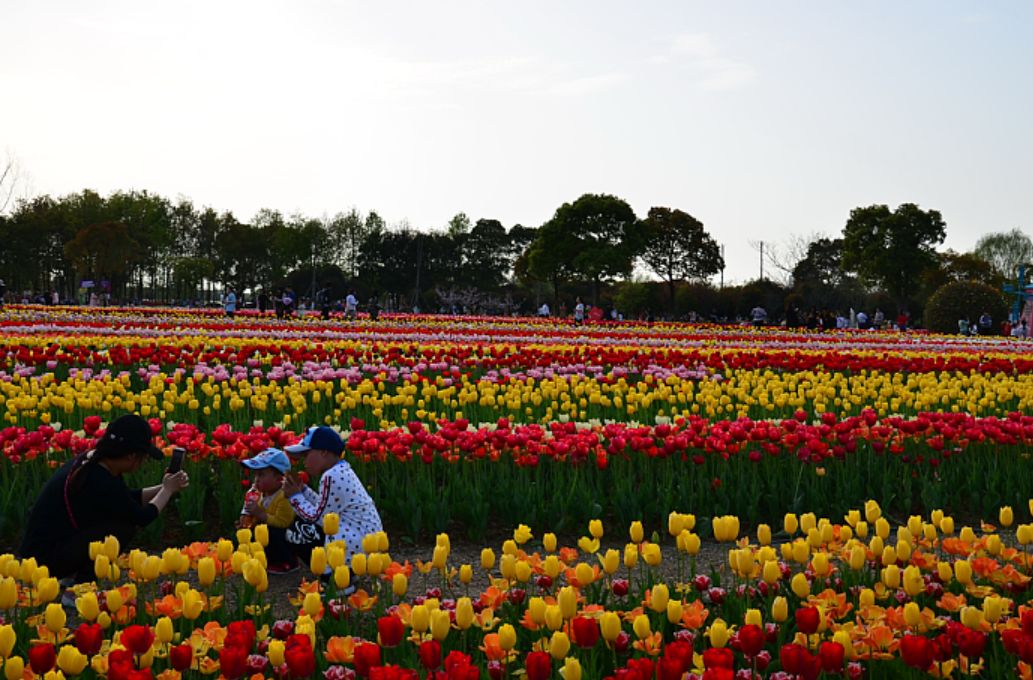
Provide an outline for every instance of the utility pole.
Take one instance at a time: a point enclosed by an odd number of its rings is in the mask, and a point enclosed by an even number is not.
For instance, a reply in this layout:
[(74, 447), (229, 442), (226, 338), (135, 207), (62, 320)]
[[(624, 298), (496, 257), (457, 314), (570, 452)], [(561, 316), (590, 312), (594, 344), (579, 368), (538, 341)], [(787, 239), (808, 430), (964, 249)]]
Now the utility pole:
[(759, 247), (760, 259), (760, 280), (763, 281), (764, 279), (764, 272), (763, 268), (764, 260), (764, 242), (760, 241)]

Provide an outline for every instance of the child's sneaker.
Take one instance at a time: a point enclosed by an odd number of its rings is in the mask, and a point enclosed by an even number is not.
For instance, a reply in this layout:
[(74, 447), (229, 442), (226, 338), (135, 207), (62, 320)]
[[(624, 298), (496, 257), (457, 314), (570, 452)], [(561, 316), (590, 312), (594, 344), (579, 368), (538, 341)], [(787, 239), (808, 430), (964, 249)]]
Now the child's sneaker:
[(283, 562), (271, 564), (267, 569), (267, 573), (274, 575), (279, 575), (292, 573), (298, 571), (299, 567), (297, 562), (292, 563)]

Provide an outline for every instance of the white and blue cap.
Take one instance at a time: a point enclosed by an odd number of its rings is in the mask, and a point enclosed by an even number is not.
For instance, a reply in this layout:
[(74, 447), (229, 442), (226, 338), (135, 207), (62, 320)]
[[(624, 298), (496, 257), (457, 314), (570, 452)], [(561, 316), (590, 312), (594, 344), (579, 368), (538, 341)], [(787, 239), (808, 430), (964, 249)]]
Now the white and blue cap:
[(257, 470), (259, 469), (272, 468), (282, 473), (288, 472), (291, 468), (290, 460), (282, 450), (274, 448), (269, 448), (253, 457), (248, 459), (242, 460), (241, 464), (248, 468)]
[(339, 434), (333, 429), (327, 426), (310, 427), (301, 443), (285, 447), (286, 451), (293, 455), (302, 455), (311, 450), (324, 450), (339, 455), (344, 451), (344, 443)]

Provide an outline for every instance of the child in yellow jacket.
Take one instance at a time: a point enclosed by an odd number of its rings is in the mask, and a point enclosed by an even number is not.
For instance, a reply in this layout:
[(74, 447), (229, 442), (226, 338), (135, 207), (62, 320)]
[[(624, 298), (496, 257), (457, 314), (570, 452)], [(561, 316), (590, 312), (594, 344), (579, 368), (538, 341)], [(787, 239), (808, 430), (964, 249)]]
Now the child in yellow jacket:
[(295, 521), (295, 511), (282, 490), (284, 477), (291, 467), (290, 460), (284, 452), (278, 449), (270, 448), (249, 459), (241, 461), (242, 465), (252, 470), (252, 486), (247, 493), (238, 524), (242, 527), (250, 527), (260, 524), (267, 524), (269, 531), (269, 543), (266, 549), (269, 574), (288, 573), (298, 568), (298, 561), (293, 549), (286, 537), (287, 531)]

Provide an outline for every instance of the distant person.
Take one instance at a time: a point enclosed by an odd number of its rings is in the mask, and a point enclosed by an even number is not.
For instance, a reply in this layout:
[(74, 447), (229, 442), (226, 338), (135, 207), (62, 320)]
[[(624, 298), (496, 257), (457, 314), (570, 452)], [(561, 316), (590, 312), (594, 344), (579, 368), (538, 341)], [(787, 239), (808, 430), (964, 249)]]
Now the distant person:
[(856, 315), (857, 328), (863, 330), (868, 330), (870, 326), (869, 325), (869, 320), (868, 315), (863, 311), (859, 311)]
[(905, 311), (901, 311), (896, 320), (896, 326), (897, 330), (902, 332), (907, 331), (909, 324), (909, 314)]
[(759, 327), (764, 325), (767, 320), (767, 312), (762, 306), (758, 305), (751, 310), (750, 314), (751, 322), (754, 327)]
[(50, 297), (50, 301), (53, 306), (57, 306), (60, 300), (59, 295), (57, 291), (52, 291)]
[(885, 322), (885, 315), (881, 309), (877, 308), (874, 315), (873, 320), (875, 328), (881, 330)]
[[(377, 321), (379, 317), (380, 307), (378, 299), (376, 295), (372, 295), (367, 304), (367, 308), (369, 315), (370, 321)], [(418, 308), (416, 312), (418, 314)]]
[(991, 335), (992, 331), (992, 317), (988, 312), (984, 311), (978, 319), (978, 331), (980, 335)]
[(263, 317), (269, 306), (269, 297), (265, 290), (259, 293), (257, 301), (259, 312)]
[(550, 310), (549, 306), (547, 302), (544, 302), (538, 310), (538, 316), (544, 318), (550, 316)]
[(330, 299), (331, 294), (328, 285), (323, 285), (325, 286), (316, 293), (316, 301), (321, 313), (321, 318), (325, 321), (330, 319), (331, 304)]
[(1012, 328), (1011, 333), (1011, 337), (1023, 339), (1028, 337), (1028, 331), (1026, 319), (1022, 319), (1019, 323)]
[(958, 320), (958, 330), (960, 335), (969, 335), (969, 320), (967, 317), (963, 317)]
[(358, 301), (354, 290), (350, 290), (345, 299), (345, 304), (344, 315), (347, 320), (355, 320), (357, 316)]
[(0, 309), (3, 309), (4, 301), (6, 293), (6, 286), (3, 279), (0, 279)]
[(237, 297), (232, 287), (227, 287), (224, 297), (224, 307), (227, 317), (233, 318), (235, 314), (237, 306)]
[(585, 319), (585, 306), (581, 298), (577, 296), (574, 311), (574, 322), (577, 326), (583, 324)]

